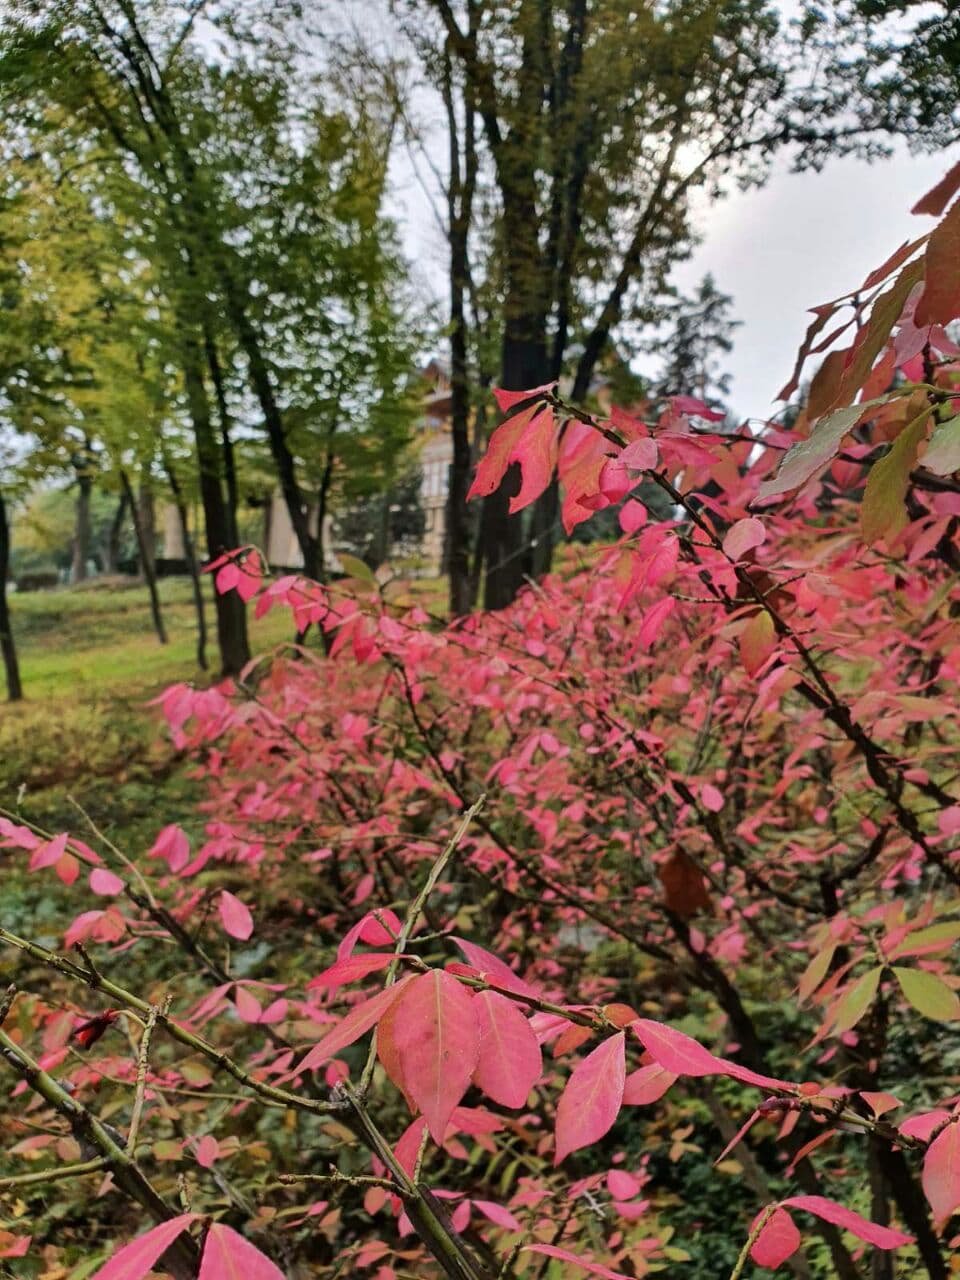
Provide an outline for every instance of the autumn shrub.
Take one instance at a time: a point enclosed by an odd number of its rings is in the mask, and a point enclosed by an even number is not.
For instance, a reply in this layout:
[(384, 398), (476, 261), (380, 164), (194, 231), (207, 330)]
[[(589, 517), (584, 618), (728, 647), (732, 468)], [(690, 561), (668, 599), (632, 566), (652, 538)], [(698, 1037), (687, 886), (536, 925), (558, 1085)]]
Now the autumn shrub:
[[(960, 311), (958, 170), (919, 207), (942, 220), (845, 299), (815, 311), (802, 356), (850, 310), (851, 344), (822, 361), (796, 426), (721, 434), (704, 404), (686, 397), (601, 420), (545, 388), (497, 392), (504, 418), (477, 470), (474, 494), (489, 494), (519, 465), (518, 509), (533, 501), (559, 471), (567, 529), (618, 503), (621, 537), (581, 567), (582, 548), (505, 610), (444, 626), (364, 573), (333, 590), (293, 577), (270, 581), (255, 550), (236, 550), (212, 566), (219, 587), (327, 635), (329, 656), (307, 646), (252, 663), (239, 681), (203, 691), (177, 684), (158, 701), (175, 746), (193, 761), (205, 799), (141, 851), (4, 818), (2, 841), (38, 875), (59, 876), (82, 908), (53, 947), (1, 929), (18, 967), (0, 1043), (17, 1099), (1, 1186), (17, 1226), (5, 1243), (32, 1273), (93, 1271), (120, 1235), (157, 1223), (103, 1266), (103, 1280), (138, 1280), (152, 1267), (213, 1280), (231, 1273), (457, 1277), (683, 1274), (739, 1277), (753, 1265), (821, 1276), (889, 1275), (876, 1260), (895, 1248), (904, 1274), (946, 1277), (960, 1199), (959, 1001), (952, 959), (960, 932), (956, 707), (960, 418), (955, 415), (956, 349), (945, 328)], [(53, 1196), (84, 1184), (95, 1208), (84, 1225), (57, 1231)], [(641, 481), (660, 487), (672, 515), (655, 522), (631, 493)]]

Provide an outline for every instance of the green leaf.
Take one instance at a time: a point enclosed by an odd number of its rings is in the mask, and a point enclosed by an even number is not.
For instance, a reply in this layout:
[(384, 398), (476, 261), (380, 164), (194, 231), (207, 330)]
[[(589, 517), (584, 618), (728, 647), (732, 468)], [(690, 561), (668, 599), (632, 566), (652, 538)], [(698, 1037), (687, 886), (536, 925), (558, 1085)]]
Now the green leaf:
[(926, 451), (921, 460), (921, 466), (937, 475), (944, 476), (960, 470), (960, 414), (944, 422), (938, 424), (933, 432)]
[(933, 973), (913, 968), (894, 967), (893, 970), (906, 1000), (911, 1006), (925, 1017), (940, 1021), (947, 1021), (960, 1018), (960, 998), (943, 980)]
[(821, 984), (826, 975), (836, 950), (836, 943), (830, 943), (817, 953), (810, 962), (802, 975), (798, 985), (798, 998), (801, 1003), (805, 1002)]
[(798, 488), (814, 475), (836, 455), (844, 438), (872, 408), (881, 403), (881, 398), (842, 408), (826, 416), (816, 423), (809, 437), (793, 446), (783, 459), (776, 476), (760, 485), (757, 498), (776, 496)]
[(910, 472), (916, 463), (918, 449), (925, 433), (930, 411), (927, 410), (907, 425), (896, 439), (887, 454), (871, 468), (864, 494), (861, 511), (861, 524), (864, 541), (871, 545), (882, 537), (887, 537), (898, 532), (906, 522), (907, 516), (905, 501)]
[(358, 557), (345, 553), (337, 553), (337, 558), (343, 571), (347, 577), (367, 583), (372, 584), (376, 581), (373, 572), (367, 564)]
[(883, 970), (883, 966), (877, 966), (864, 974), (846, 993), (837, 1006), (832, 1030), (837, 1033), (851, 1029), (865, 1013), (875, 998)]

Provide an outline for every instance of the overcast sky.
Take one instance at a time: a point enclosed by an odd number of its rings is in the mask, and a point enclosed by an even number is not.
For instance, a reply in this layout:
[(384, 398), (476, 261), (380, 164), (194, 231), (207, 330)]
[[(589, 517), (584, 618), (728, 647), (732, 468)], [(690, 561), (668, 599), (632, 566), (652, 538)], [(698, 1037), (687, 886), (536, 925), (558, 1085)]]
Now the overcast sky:
[[(903, 241), (924, 233), (934, 222), (908, 213), (912, 206), (960, 157), (960, 148), (934, 156), (913, 156), (902, 146), (891, 159), (868, 164), (850, 157), (829, 162), (821, 173), (790, 174), (787, 159), (777, 166), (764, 188), (730, 196), (700, 209), (696, 220), (703, 240), (690, 261), (678, 267), (672, 279), (685, 292), (711, 271), (719, 288), (734, 298), (733, 314), (741, 322), (727, 366), (733, 375), (729, 404), (739, 416), (766, 419), (776, 409), (772, 399), (787, 380), (812, 307), (853, 289)], [(399, 157), (394, 167), (396, 212), (402, 221), (405, 246), (422, 289), (445, 301), (446, 244), (408, 157)], [(421, 163), (424, 183), (431, 179)]]

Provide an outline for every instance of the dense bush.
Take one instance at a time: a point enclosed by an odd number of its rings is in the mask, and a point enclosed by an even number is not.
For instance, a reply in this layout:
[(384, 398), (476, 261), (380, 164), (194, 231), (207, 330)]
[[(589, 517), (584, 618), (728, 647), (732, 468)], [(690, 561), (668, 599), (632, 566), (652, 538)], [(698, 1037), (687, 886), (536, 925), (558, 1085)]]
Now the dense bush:
[[(2, 820), (3, 843), (86, 898), (57, 950), (4, 929), (0, 937), (21, 956), (0, 1052), (19, 1080), (3, 1189), (19, 1226), (6, 1243), (32, 1272), (90, 1272), (116, 1239), (146, 1225), (119, 1208), (122, 1196), (161, 1225), (106, 1266), (105, 1280), (137, 1280), (155, 1263), (179, 1276), (246, 1268), (258, 1277), (292, 1274), (461, 1277), (679, 1274), (740, 1276), (749, 1262), (823, 1276), (885, 1275), (869, 1255), (896, 1247), (908, 1274), (946, 1277), (952, 1217), (960, 1202), (959, 984), (949, 962), (960, 932), (956, 766), (958, 427), (953, 394), (956, 349), (943, 328), (960, 310), (956, 205), (930, 236), (896, 255), (853, 296), (854, 342), (822, 365), (797, 428), (714, 435), (705, 405), (676, 397), (656, 424), (618, 411), (600, 422), (545, 389), (498, 393), (507, 419), (494, 435), (473, 487), (489, 493), (520, 463), (519, 507), (533, 501), (559, 467), (567, 527), (625, 499), (642, 478), (670, 498), (672, 518), (654, 523), (636, 499), (622, 505), (620, 542), (595, 551), (571, 547), (561, 567), (504, 611), (442, 627), (416, 601), (385, 597), (371, 576), (332, 591), (292, 578), (263, 582), (258, 555), (237, 551), (217, 565), (217, 585), (326, 633), (330, 656), (305, 648), (253, 664), (235, 686), (168, 689), (160, 703), (175, 744), (194, 759), (207, 793), (199, 811), (160, 831), (148, 855)], [(939, 215), (960, 183), (958, 173), (922, 209)], [(815, 313), (808, 350), (842, 303)]]

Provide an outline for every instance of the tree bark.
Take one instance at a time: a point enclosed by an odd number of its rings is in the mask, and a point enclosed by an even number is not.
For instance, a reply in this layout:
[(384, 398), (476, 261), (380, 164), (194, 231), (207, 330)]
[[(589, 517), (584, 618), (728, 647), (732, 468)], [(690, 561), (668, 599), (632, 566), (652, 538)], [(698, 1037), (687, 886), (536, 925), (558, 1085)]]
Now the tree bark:
[(10, 557), (10, 534), (6, 508), (2, 490), (0, 490), (0, 647), (4, 663), (8, 701), (14, 702), (22, 699), (23, 693), (18, 661), (7, 600), (7, 585)]
[[(221, 454), (212, 425), (209, 401), (203, 375), (204, 366), (200, 346), (195, 334), (181, 322), (182, 359), (185, 391), (197, 449), (201, 497), (204, 513), (208, 559), (213, 559), (234, 546), (231, 540), (229, 511), (221, 483)], [(245, 605), (237, 592), (215, 593), (216, 624), (222, 675), (238, 675), (250, 659)]]
[(105, 549), (105, 572), (112, 574), (117, 574), (120, 555), (120, 540), (127, 507), (127, 494), (123, 491), (119, 497), (113, 518), (111, 522)]
[(76, 583), (86, 580), (88, 576), (88, 562), (90, 558), (92, 537), (91, 518), (91, 499), (93, 484), (93, 479), (86, 467), (78, 467), (77, 476), (77, 494), (75, 508), (75, 530), (71, 574), (71, 582)]
[(148, 583), (151, 577), (156, 580), (156, 524), (154, 494), (149, 478), (142, 478), (137, 496), (136, 506), (131, 508), (137, 541), (141, 574)]
[[(469, 271), (468, 243), (477, 171), (474, 110), (470, 94), (466, 94), (463, 155), (462, 159), (453, 89), (449, 46), (445, 52), (443, 93), (448, 125), (449, 143), (448, 230), (450, 262), (451, 435), (453, 452), (447, 500), (444, 559), (449, 581), (449, 613), (454, 617), (465, 615), (471, 610), (473, 601), (470, 566), (470, 526), (467, 505), (472, 459), (469, 429), (470, 407), (468, 352), (468, 327), (465, 300)], [(461, 162), (465, 170), (461, 181)]]
[(198, 666), (203, 670), (209, 669), (206, 654), (207, 630), (202, 586), (194, 543), (190, 531), (186, 502), (174, 468), (170, 459), (164, 456), (164, 465), (180, 524), (183, 541), (185, 558), (192, 583), (192, 592), (197, 622), (197, 647), (196, 651)]
[(162, 616), (158, 592), (154, 558), (148, 540), (148, 534), (143, 525), (143, 511), (136, 501), (127, 472), (121, 468), (120, 477), (129, 504), (138, 548), (141, 570), (147, 585), (150, 599), (152, 620), (159, 642), (164, 646), (168, 641)]

